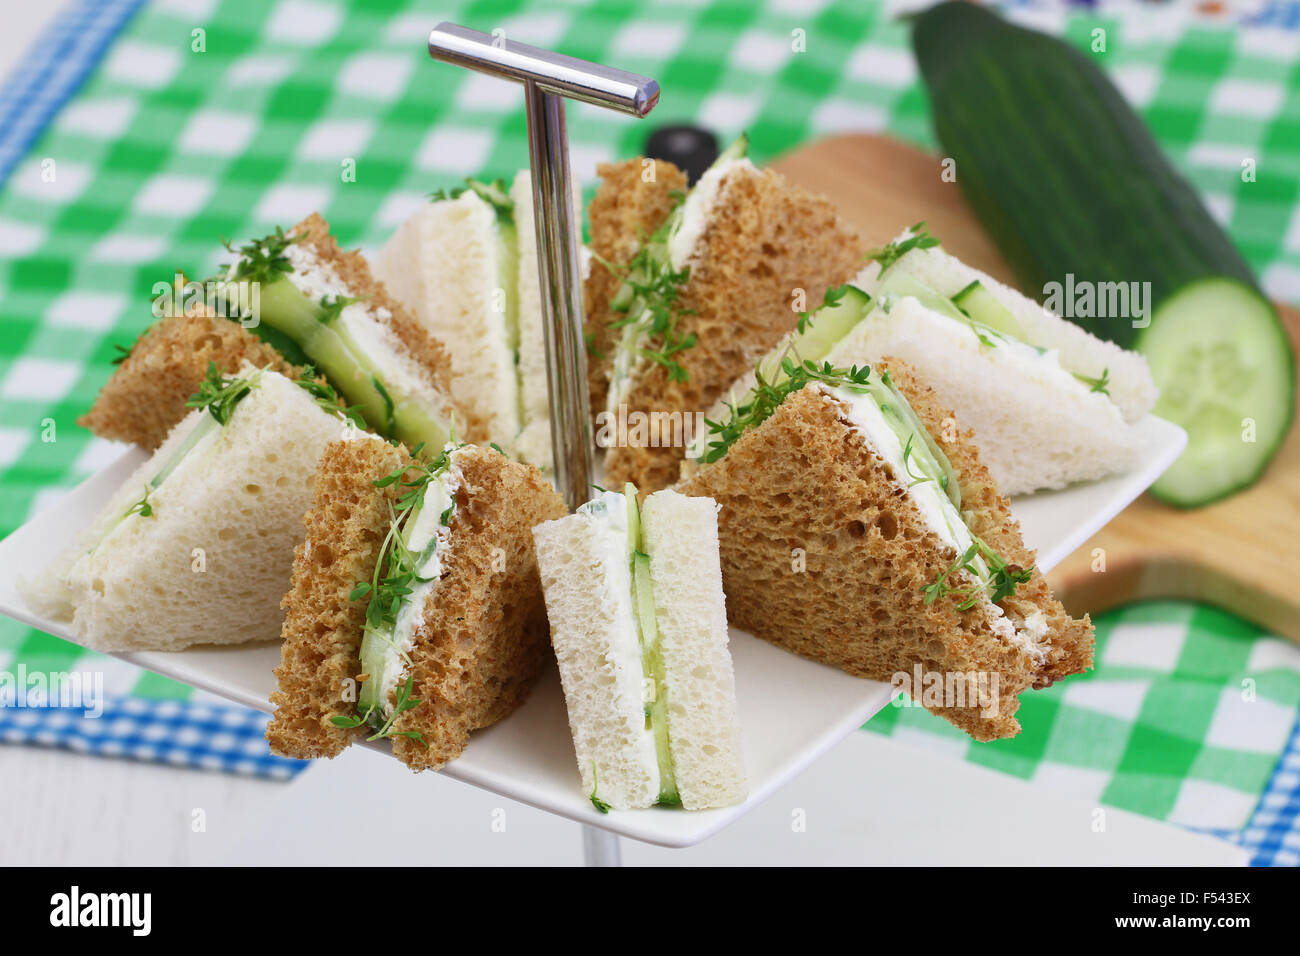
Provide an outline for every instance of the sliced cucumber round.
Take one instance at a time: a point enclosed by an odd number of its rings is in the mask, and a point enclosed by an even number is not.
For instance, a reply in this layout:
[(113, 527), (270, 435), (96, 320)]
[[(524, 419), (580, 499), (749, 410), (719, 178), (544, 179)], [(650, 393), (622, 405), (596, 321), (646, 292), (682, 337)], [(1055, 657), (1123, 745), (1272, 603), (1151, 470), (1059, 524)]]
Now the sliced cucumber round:
[(422, 447), (421, 457), (435, 457), (451, 436), (452, 423), (441, 421), (435, 411), (418, 398), (393, 390), (386, 374), (362, 343), (349, 333), (341, 322), (323, 323), (321, 306), (302, 293), (288, 278), (282, 276), (261, 286), (261, 322), (252, 331), (281, 351), (289, 362), (314, 365), (380, 435), (402, 439), (411, 448)]
[(997, 300), (978, 280), (974, 280), (952, 297), (952, 303), (973, 320), (994, 331), (1028, 343), (1028, 338), (1010, 311)]
[[(653, 732), (660, 779), (660, 790), (657, 802), (662, 805), (680, 804), (669, 740), (669, 723), (664, 664), (658, 629), (649, 555), (637, 549), (632, 560), (633, 601), (641, 643), (643, 676), (653, 683), (653, 700), (645, 702), (645, 728)], [(636, 506), (635, 489), (629, 484), (631, 508)]]
[[(801, 360), (819, 361), (826, 357), (839, 341), (849, 334), (853, 329), (870, 311), (871, 299), (867, 293), (853, 285), (846, 285), (841, 299), (834, 305), (824, 306), (813, 312), (803, 324), (803, 331), (795, 333), (792, 339), (794, 350)], [(775, 371), (779, 371), (783, 349), (781, 355), (775, 357)], [(774, 376), (767, 376), (769, 381), (774, 380)]]
[(935, 291), (932, 287), (904, 272), (895, 272), (891, 270), (886, 278), (881, 282), (877, 291), (877, 299), (883, 302), (896, 298), (913, 297), (923, 306), (944, 316), (959, 321), (966, 322), (969, 316), (951, 300)]
[(1141, 331), (1136, 347), (1147, 359), (1161, 394), (1153, 413), (1181, 425), (1189, 434), (1188, 448), (1151, 488), (1156, 497), (1178, 507), (1196, 507), (1216, 501), (1250, 485), (1259, 478), (1285, 438), (1294, 413), (1295, 367), (1287, 336), (1272, 305), (1253, 288), (1232, 278), (1211, 278), (1190, 283), (1159, 306), (1148, 328)]

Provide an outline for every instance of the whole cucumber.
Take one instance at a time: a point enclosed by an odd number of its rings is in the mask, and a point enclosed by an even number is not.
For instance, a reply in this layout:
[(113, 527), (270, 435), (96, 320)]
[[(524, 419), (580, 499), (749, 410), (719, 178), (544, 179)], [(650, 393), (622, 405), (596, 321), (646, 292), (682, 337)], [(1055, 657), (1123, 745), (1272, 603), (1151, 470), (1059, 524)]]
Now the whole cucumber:
[(1162, 394), (1155, 413), (1181, 424), (1189, 433), (1189, 447), (1152, 489), (1162, 499), (1181, 506), (1204, 505), (1256, 482), (1285, 437), (1294, 409), (1295, 365), (1287, 335), (1246, 262), (1113, 84), (1087, 56), (1057, 38), (1017, 26), (972, 3), (946, 1), (916, 16), (911, 38), (930, 101), (935, 131), (967, 200), (1028, 293), (1093, 334), (1145, 353)]

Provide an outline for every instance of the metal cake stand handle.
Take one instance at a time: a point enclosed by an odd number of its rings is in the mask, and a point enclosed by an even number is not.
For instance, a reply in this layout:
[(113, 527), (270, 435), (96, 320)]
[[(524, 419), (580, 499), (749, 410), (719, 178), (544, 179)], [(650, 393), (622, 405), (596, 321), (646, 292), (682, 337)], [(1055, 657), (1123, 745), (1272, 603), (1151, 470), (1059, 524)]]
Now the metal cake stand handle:
[[(427, 48), (434, 59), (524, 84), (532, 185), (534, 201), (556, 483), (571, 511), (587, 500), (593, 474), (592, 438), (587, 386), (579, 252), (580, 223), (575, 221), (564, 100), (574, 99), (638, 117), (645, 117), (659, 100), (659, 87), (656, 80), (548, 51), (444, 22), (431, 31)], [(618, 837), (610, 832), (583, 824), (584, 859), (588, 866), (618, 866), (620, 861)]]

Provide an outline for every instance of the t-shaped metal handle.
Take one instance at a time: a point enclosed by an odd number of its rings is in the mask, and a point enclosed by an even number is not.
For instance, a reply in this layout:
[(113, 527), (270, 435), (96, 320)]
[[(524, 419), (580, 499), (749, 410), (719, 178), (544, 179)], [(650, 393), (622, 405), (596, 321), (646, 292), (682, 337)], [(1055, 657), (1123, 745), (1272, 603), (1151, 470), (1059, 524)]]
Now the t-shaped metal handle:
[(660, 89), (654, 80), (443, 22), (431, 32), (427, 45), (432, 58), (524, 84), (525, 93), (550, 401), (552, 442), (556, 482), (571, 511), (587, 500), (593, 472), (591, 422), (588, 397), (578, 241), (579, 227), (574, 218), (564, 99), (572, 98), (643, 118), (657, 103)]

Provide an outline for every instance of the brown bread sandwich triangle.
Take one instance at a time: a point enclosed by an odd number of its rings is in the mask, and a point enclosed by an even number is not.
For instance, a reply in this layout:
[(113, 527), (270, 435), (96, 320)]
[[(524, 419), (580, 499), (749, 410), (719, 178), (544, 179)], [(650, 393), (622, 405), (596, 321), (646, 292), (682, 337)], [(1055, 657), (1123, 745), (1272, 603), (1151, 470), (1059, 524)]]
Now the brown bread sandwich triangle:
[(448, 398), (449, 359), (445, 350), (375, 278), (359, 252), (342, 252), (321, 216), (313, 214), (286, 232), (280, 231), (233, 250), (236, 261), (210, 280), (174, 290), (161, 317), (133, 345), (80, 423), (99, 436), (156, 448), (187, 411), (185, 403), (204, 380), (210, 361), (224, 374), (234, 373), (245, 361), (298, 379), (308, 366), (321, 382), (326, 382), (380, 434), (437, 451), (454, 432), (471, 440), (483, 438), (481, 425)]
[[(1071, 618), (1053, 596), (967, 433), (904, 363), (886, 358), (876, 368), (836, 368), (786, 359), (779, 371), (735, 403), (699, 464), (687, 463), (678, 491), (718, 500), (723, 575), (731, 623), (804, 657), (830, 664), (854, 675), (909, 686), (914, 698), (980, 741), (1015, 735), (1020, 694), (1090, 667), (1094, 639), (1090, 622)], [(924, 692), (937, 678), (948, 690), (947, 697)]]
[(167, 317), (150, 326), (121, 359), (117, 368), (99, 392), (91, 408), (77, 422), (101, 438), (136, 444), (151, 451), (160, 446), (175, 425), (189, 413), (187, 402), (203, 382), (210, 362), (223, 374), (234, 374), (246, 362), (254, 367), (268, 368), (294, 380), (302, 376), (303, 368), (286, 361), (281, 354), (237, 323), (218, 317), (199, 302), (182, 314)]
[[(722, 154), (651, 235), (641, 238), (640, 248), (626, 264), (594, 262), (592, 269), (609, 269), (620, 280), (610, 300), (588, 300), (592, 323), (606, 322), (587, 332), (605, 356), (592, 412), (606, 416), (597, 419), (597, 441), (610, 448), (605, 475), (612, 488), (631, 481), (647, 494), (675, 482), (689, 436), (688, 416), (708, 409), (728, 387), (797, 324), (799, 311), (821, 301), (827, 289), (846, 281), (859, 270), (866, 245), (838, 216), (831, 202), (791, 184), (773, 171), (757, 169), (747, 157), (744, 137)], [(642, 188), (628, 185), (625, 177), (604, 181), (592, 208), (607, 201), (608, 192)], [(625, 434), (617, 421), (630, 424)]]
[(668, 161), (637, 157), (617, 164), (602, 164), (597, 169), (602, 183), (587, 208), (591, 252), (594, 260), (584, 283), (584, 328), (588, 349), (588, 377), (590, 406), (594, 414), (604, 407), (614, 351), (621, 336), (615, 324), (626, 318), (626, 314), (610, 307), (623, 282), (624, 272), (647, 238), (658, 231), (689, 188), (685, 173)]
[(472, 445), (450, 445), (431, 462), (423, 462), (382, 440), (366, 437), (327, 446), (316, 481), (314, 505), (304, 518), (306, 537), (295, 553), (292, 586), (285, 597), (282, 654), (272, 701), (276, 709), (265, 733), (275, 753), (298, 758), (333, 757), (358, 737), (390, 739), (396, 756), (414, 770), (435, 769), (462, 753), (471, 731), (494, 724), (520, 706), (550, 651), (543, 595), (532, 544), (531, 527), (566, 513), (562, 500), (534, 467), (512, 462), (494, 450)]

